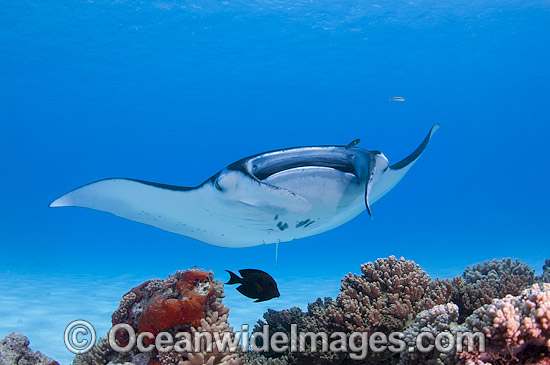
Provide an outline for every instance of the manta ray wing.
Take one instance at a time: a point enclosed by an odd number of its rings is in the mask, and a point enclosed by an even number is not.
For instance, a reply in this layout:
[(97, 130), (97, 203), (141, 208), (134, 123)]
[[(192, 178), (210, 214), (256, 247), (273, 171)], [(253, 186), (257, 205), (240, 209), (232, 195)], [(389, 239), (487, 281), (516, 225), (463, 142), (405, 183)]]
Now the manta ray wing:
[[(255, 204), (243, 203), (233, 191), (220, 192), (209, 184), (210, 180), (197, 187), (192, 188), (161, 184), (140, 180), (121, 178), (109, 178), (85, 185), (62, 196), (51, 203), (49, 207), (82, 207), (107, 212), (120, 217), (159, 228), (174, 233), (187, 236), (209, 244), (225, 247), (246, 247), (280, 240), (274, 235), (265, 241), (266, 235), (277, 227), (273, 217), (287, 213), (283, 207), (268, 203), (274, 198), (268, 193), (268, 202), (261, 202), (261, 192), (252, 192), (259, 197)], [(298, 199), (299, 206), (303, 206), (302, 198), (298, 198), (288, 193), (275, 191), (287, 199)], [(247, 185), (241, 182), (240, 187)], [(242, 191), (238, 190), (240, 194), (247, 193)]]
[(74, 190), (62, 196), (51, 203), (49, 207), (82, 207), (107, 212), (123, 218), (150, 225), (180, 234), (191, 235), (193, 228), (197, 228), (197, 223), (206, 218), (206, 214), (194, 210), (192, 215), (184, 212), (191, 212), (189, 208), (200, 205), (202, 187), (192, 188), (174, 186), (124, 178), (109, 178), (90, 183)]

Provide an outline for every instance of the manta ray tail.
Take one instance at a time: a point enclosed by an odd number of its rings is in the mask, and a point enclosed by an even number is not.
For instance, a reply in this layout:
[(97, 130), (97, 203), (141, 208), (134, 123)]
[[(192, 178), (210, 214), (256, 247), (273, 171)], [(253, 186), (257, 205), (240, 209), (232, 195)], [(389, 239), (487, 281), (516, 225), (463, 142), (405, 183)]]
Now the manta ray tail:
[[(403, 177), (413, 165), (425, 150), (433, 134), (440, 128), (440, 124), (434, 124), (420, 145), (408, 156), (404, 159), (388, 167), (387, 169), (373, 187), (369, 195), (370, 198), (366, 202), (370, 201), (372, 204), (395, 186)], [(368, 210), (368, 203), (367, 208)]]
[(275, 256), (276, 268), (278, 268), (278, 249), (280, 241), (276, 242), (275, 252)]

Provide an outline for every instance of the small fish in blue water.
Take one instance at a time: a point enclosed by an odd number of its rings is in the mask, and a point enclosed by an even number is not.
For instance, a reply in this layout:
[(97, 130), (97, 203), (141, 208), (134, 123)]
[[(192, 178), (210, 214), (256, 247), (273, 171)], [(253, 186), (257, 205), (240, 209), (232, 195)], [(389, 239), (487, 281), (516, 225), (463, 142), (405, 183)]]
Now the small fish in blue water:
[(258, 299), (254, 302), (263, 302), (280, 296), (276, 282), (270, 275), (260, 270), (252, 269), (238, 270), (242, 277), (242, 278), (230, 271), (226, 270), (230, 275), (230, 280), (226, 284), (230, 285), (235, 284), (242, 284), (237, 289), (240, 293), (249, 298)]
[(402, 97), (393, 97), (388, 100), (390, 101), (404, 101), (406, 100)]

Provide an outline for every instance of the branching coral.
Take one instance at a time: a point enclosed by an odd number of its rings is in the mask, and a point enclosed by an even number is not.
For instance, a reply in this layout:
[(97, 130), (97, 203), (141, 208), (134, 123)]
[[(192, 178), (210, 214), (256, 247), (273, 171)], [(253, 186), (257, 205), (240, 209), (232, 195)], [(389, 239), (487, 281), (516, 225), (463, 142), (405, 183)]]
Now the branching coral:
[[(268, 333), (270, 339), (276, 332), (288, 334), (286, 335), (289, 336), (291, 332), (291, 325), (296, 324), (300, 330), (304, 330), (302, 323), (307, 314), (297, 307), (292, 307), (292, 308), (279, 311), (268, 309), (266, 313), (263, 316), (264, 320), (259, 320), (255, 326), (253, 332), (263, 332), (263, 327), (268, 326)], [(262, 353), (262, 355), (269, 357), (279, 357), (283, 355), (274, 351), (269, 350)], [(257, 337), (254, 344), (259, 348), (263, 348), (263, 337)]]
[(546, 259), (544, 264), (543, 267), (543, 273), (539, 276), (536, 277), (536, 281), (540, 283), (550, 283), (550, 259)]
[(296, 307), (290, 307), (292, 308), (279, 311), (268, 309), (267, 311), (263, 316), (264, 320), (259, 320), (254, 328), (254, 332), (262, 332), (263, 326), (269, 326), (269, 333), (280, 332), (290, 333), (291, 324), (297, 324), (302, 322), (302, 320), (306, 315), (302, 310)]
[(534, 283), (534, 271), (527, 264), (523, 263), (519, 260), (513, 261), (509, 258), (506, 259), (487, 261), (482, 264), (478, 264), (471, 268), (469, 266), (464, 272), (461, 279), (455, 279), (453, 282), (456, 292), (455, 296), (453, 300), (459, 307), (462, 321), (476, 309), (486, 304), (490, 304), (493, 299), (502, 298), (508, 294), (515, 295), (519, 295), (523, 290)]
[[(307, 332), (307, 331), (318, 332), (326, 329), (325, 323), (321, 321), (322, 317), (326, 315), (326, 310), (333, 301), (331, 297), (325, 297), (324, 301), (319, 298), (314, 302), (308, 304), (308, 311), (304, 313), (301, 309), (294, 307), (280, 311), (269, 309), (263, 316), (264, 320), (259, 320), (254, 329), (254, 332), (262, 332), (264, 325), (269, 325), (269, 335), (278, 332), (283, 332), (289, 335), (291, 331), (291, 325), (296, 323), (298, 331)], [(257, 346), (261, 346), (260, 341)]]
[(288, 356), (284, 355), (279, 358), (272, 358), (266, 357), (257, 353), (251, 352), (245, 354), (244, 357), (245, 364), (250, 365), (286, 365), (290, 363), (287, 361), (287, 357)]
[(371, 333), (377, 331), (389, 333), (404, 328), (405, 323), (421, 311), (430, 308), (434, 305), (446, 303), (450, 296), (450, 285), (448, 281), (431, 281), (430, 277), (413, 261), (408, 261), (403, 258), (398, 260), (394, 255), (386, 259), (379, 259), (374, 263), (368, 263), (361, 265), (362, 277), (351, 273), (342, 280), (341, 292), (334, 303), (327, 308), (327, 326), (333, 330), (348, 332), (354, 331)]
[(94, 345), (90, 351), (84, 354), (78, 355), (76, 357), (73, 361), (73, 365), (103, 365), (108, 363), (112, 357), (114, 353), (110, 346), (107, 338), (102, 338)]
[(325, 297), (323, 301), (319, 298), (314, 302), (308, 304), (308, 311), (303, 317), (297, 328), (301, 331), (319, 332), (327, 330), (327, 325), (326, 316), (327, 308), (333, 305), (333, 299), (329, 297)]
[[(269, 326), (269, 339), (275, 332), (284, 333), (290, 338), (291, 334), (291, 325), (296, 324), (296, 333), (300, 332), (304, 333), (309, 332), (318, 333), (327, 331), (326, 322), (322, 320), (326, 315), (326, 309), (332, 303), (332, 299), (327, 297), (324, 301), (319, 298), (314, 302), (308, 304), (308, 311), (304, 312), (295, 306), (287, 310), (277, 311), (269, 309), (263, 316), (265, 321), (260, 320), (254, 329), (254, 332), (262, 332), (265, 325)], [(307, 341), (304, 351), (289, 353), (274, 352), (271, 348), (260, 354), (247, 355), (247, 359), (254, 359), (254, 364), (264, 363), (266, 359), (274, 360), (276, 358), (280, 358), (284, 363), (295, 364), (340, 364), (345, 358), (345, 354), (336, 354), (329, 351), (325, 352), (311, 352), (311, 342)], [(259, 336), (256, 340), (256, 344), (259, 349), (263, 346), (263, 339)], [(319, 350), (321, 347), (320, 339), (317, 343)]]
[[(448, 338), (442, 341), (444, 346), (448, 347), (448, 351), (439, 351), (434, 345), (436, 336), (444, 332), (448, 333), (454, 337), (457, 331), (466, 331), (457, 325), (459, 310), (457, 304), (449, 303), (444, 305), (438, 305), (428, 310), (422, 311), (416, 316), (414, 324), (406, 329), (404, 333), (405, 337), (406, 347), (401, 353), (401, 358), (400, 365), (433, 364), (455, 364), (455, 348)], [(429, 343), (423, 343), (423, 346), (434, 346), (431, 351), (427, 352), (420, 351), (416, 343), (418, 336), (427, 332), (432, 336), (426, 336), (423, 342), (430, 341)]]
[[(308, 306), (308, 312), (304, 314), (299, 310), (277, 312), (272, 311), (263, 316), (269, 322), (279, 323), (278, 327), (288, 334), (289, 320), (295, 321), (300, 331), (323, 332), (331, 333), (342, 332), (349, 335), (353, 332), (363, 332), (369, 334), (380, 331), (386, 333), (402, 330), (407, 322), (413, 319), (416, 314), (435, 305), (447, 303), (452, 294), (452, 285), (450, 280), (432, 280), (415, 262), (392, 256), (386, 259), (380, 259), (373, 263), (368, 263), (361, 266), (362, 275), (349, 274), (342, 280), (341, 291), (336, 300), (325, 298), (324, 302), (319, 299)], [(312, 343), (308, 343), (305, 352), (291, 353), (288, 358), (289, 362), (297, 364), (338, 364), (350, 361), (347, 354), (329, 351), (321, 352), (310, 352)], [(375, 354), (377, 360), (388, 358), (391, 354)], [(369, 361), (376, 360), (369, 353)], [(317, 342), (317, 348), (321, 346), (320, 338)]]
[(478, 309), (467, 319), (465, 324), (471, 331), (483, 331), (488, 339), (487, 343), (486, 352), (462, 353), (459, 356), (462, 361), (468, 363), (474, 363), (479, 360), (496, 364), (519, 364), (534, 363), (540, 360), (550, 358), (550, 284), (535, 285), (518, 296), (508, 295), (504, 298), (496, 300)]
[(72, 365), (148, 365), (151, 359), (151, 354), (147, 353), (117, 353), (110, 346), (108, 337), (99, 339), (95, 345), (87, 352), (81, 355), (77, 355), (73, 361)]

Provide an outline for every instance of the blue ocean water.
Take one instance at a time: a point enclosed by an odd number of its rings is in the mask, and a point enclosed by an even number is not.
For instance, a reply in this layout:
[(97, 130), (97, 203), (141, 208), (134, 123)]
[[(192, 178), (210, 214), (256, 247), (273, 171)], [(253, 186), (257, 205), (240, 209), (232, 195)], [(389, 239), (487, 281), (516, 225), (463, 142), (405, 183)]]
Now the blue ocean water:
[[(0, 212), (0, 317), (0, 338), (12, 331), (24, 331), (34, 347), (68, 364), (71, 355), (63, 348), (62, 331), (67, 322), (85, 316), (105, 330), (121, 295), (144, 280), (195, 266), (214, 271), (222, 281), (228, 280), (224, 271), (251, 267), (269, 271), (281, 284), (281, 298), (254, 307), (231, 287), (226, 288), (231, 324), (252, 323), (269, 307), (279, 309), (338, 294), (340, 278), (349, 272), (359, 272), (359, 264), (392, 254), (417, 261), (431, 276), (452, 277), (469, 265), (493, 258), (518, 257), (540, 271), (544, 259), (550, 256), (548, 169), (550, 50), (550, 3), (544, 0), (414, 1), (377, 0), (367, 1), (36, 1), (21, 1), (0, 3), (0, 145), (2, 208)], [(274, 245), (237, 249), (219, 248), (103, 213), (79, 208), (50, 209), (47, 204), (67, 191), (97, 179), (118, 176), (184, 186), (195, 186), (235, 160), (263, 151), (305, 145), (342, 145), (361, 137), (360, 147), (381, 151), (394, 163), (414, 150), (434, 122), (443, 125), (425, 153), (400, 184), (373, 206), (373, 221), (365, 213), (346, 225), (320, 235), (280, 244), (276, 266)], [(394, 96), (403, 96), (406, 102), (388, 102)]]

